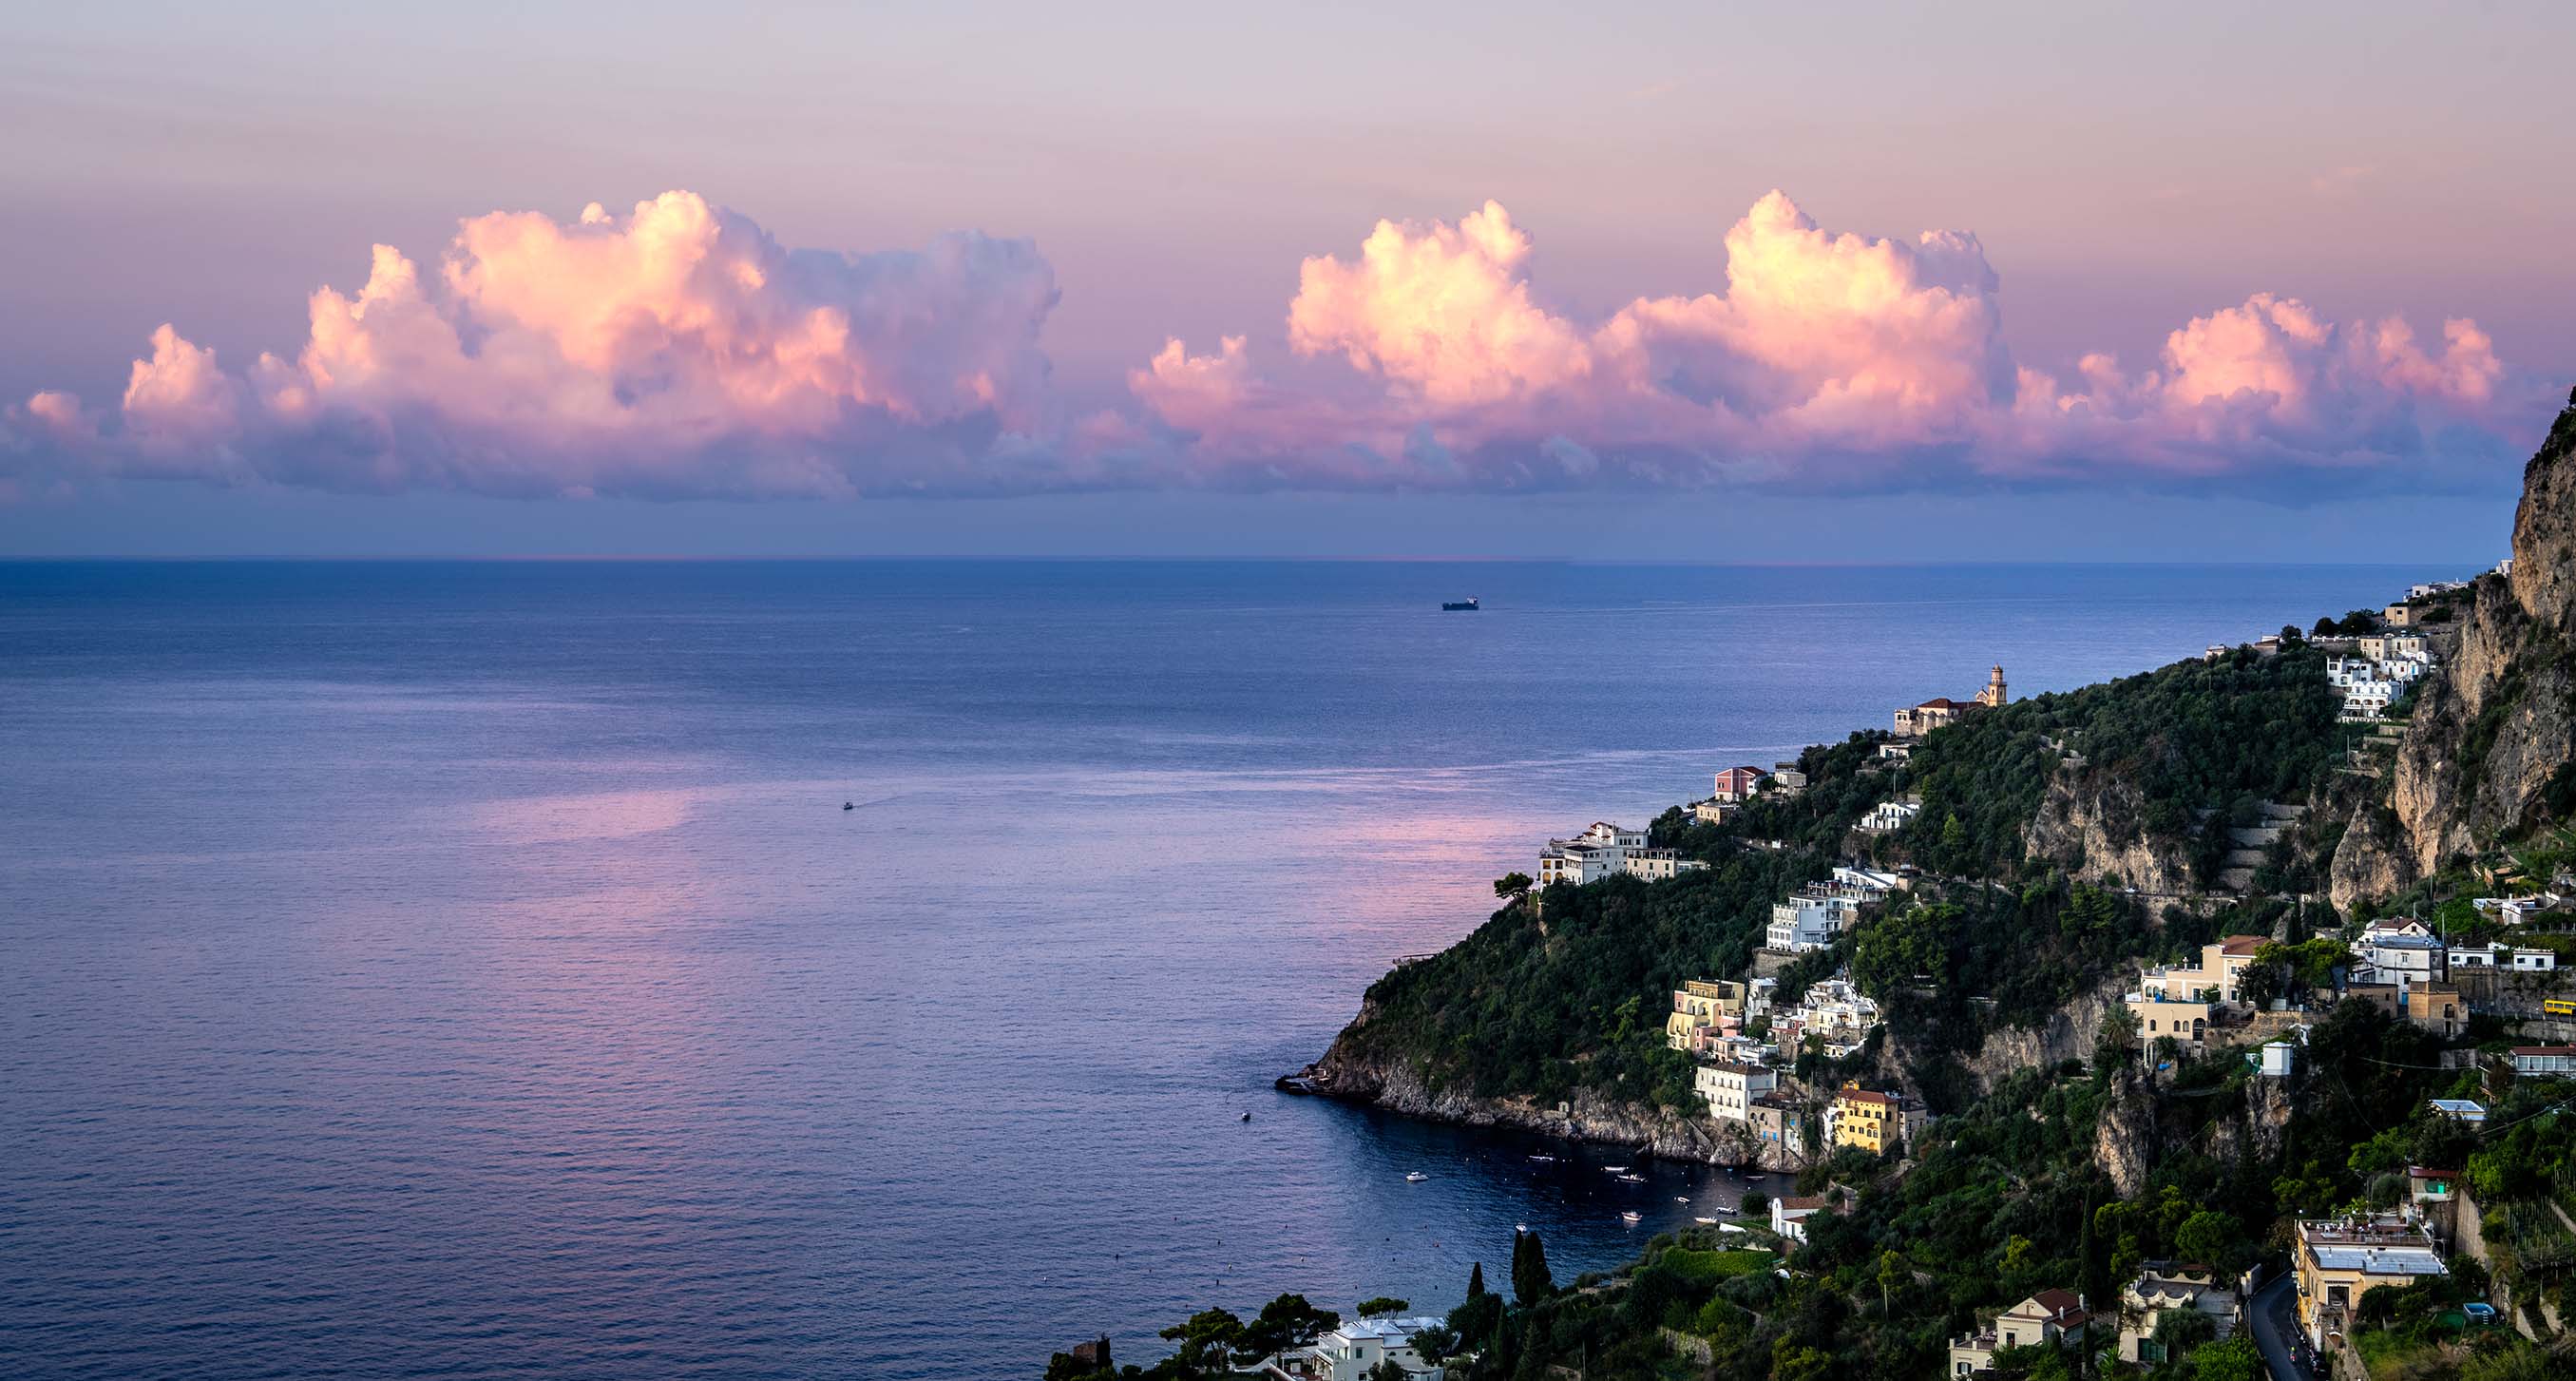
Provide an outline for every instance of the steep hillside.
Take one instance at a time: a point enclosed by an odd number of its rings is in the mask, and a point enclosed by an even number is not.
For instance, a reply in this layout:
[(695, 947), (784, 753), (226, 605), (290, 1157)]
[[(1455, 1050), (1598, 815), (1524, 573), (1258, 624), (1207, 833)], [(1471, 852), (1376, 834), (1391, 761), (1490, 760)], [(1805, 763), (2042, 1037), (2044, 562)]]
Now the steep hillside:
[[(1843, 965), (1888, 1008), (1888, 1036), (1841, 1069), (1800, 1067), (1802, 1077), (1887, 1077), (1950, 1107), (2009, 1072), (2016, 1050), (2058, 1060), (2091, 1042), (2105, 980), (2144, 954), (2197, 943), (2217, 920), (2204, 905), (2178, 921), (2158, 894), (2206, 892), (2231, 844), (2231, 832), (2260, 821), (2263, 802), (2310, 800), (2347, 743), (2319, 653), (2297, 641), (2271, 657), (2245, 649), (1988, 711), (1926, 736), (1906, 762), (1880, 757), (1878, 733), (1807, 751), (1805, 792), (1762, 800), (1717, 826), (1672, 811), (1654, 823), (1653, 838), (1711, 866), (1658, 884), (1618, 878), (1506, 905), (1459, 945), (1390, 973), (1370, 989), (1360, 1015), (1303, 1075), (1318, 1091), (1448, 1120), (1514, 1125), (1651, 1148), (1665, 1155), (1726, 1158), (1690, 1087), (1694, 1061), (1663, 1046), (1668, 993), (1689, 978), (1741, 976), (1753, 960), (1772, 903), (1848, 855), (1920, 867), (1924, 881), (1834, 948), (1804, 957), (1781, 972), (1783, 998)], [(1860, 836), (1853, 828), (1875, 803), (1913, 795), (1924, 805), (1914, 822), (1896, 835)]]
[(2576, 393), (2528, 465), (2514, 527), (2512, 574), (2480, 578), (2462, 625), (2458, 649), (2446, 673), (2424, 689), (2397, 751), (2385, 798), (2364, 804), (2333, 863), (2333, 900), (2340, 906), (2386, 894), (2440, 868), (2450, 858), (2576, 815), (2576, 627)]

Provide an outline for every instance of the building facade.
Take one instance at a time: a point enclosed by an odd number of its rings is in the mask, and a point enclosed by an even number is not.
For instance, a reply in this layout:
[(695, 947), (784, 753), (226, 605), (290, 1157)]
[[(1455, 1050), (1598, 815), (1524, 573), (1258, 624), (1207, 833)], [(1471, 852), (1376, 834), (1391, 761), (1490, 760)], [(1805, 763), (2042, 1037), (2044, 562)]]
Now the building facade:
[(2420, 1279), (2448, 1274), (2444, 1262), (2427, 1234), (2395, 1213), (2324, 1220), (2302, 1220), (2297, 1226), (2297, 1245), (2293, 1253), (2299, 1325), (2313, 1347), (2322, 1352), (2342, 1348), (2360, 1298), (2373, 1289), (2408, 1285)]
[(1695, 1088), (1708, 1106), (1710, 1115), (1717, 1120), (1749, 1124), (1752, 1105), (1756, 1099), (1777, 1089), (1778, 1073), (1765, 1066), (1729, 1062), (1720, 1062), (1700, 1065), (1695, 1077)]
[(1911, 1143), (1929, 1116), (1920, 1101), (1902, 1093), (1863, 1089), (1857, 1082), (1846, 1082), (1828, 1108), (1826, 1133), (1829, 1143), (1836, 1148), (1856, 1148), (1878, 1155)]

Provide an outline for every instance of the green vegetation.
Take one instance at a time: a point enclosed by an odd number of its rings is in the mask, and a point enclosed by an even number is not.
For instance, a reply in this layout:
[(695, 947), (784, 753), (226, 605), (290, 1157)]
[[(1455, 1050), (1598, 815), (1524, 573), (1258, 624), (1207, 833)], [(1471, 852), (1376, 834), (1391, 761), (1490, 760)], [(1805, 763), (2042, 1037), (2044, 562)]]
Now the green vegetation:
[(1743, 970), (1759, 942), (1772, 900), (1823, 871), (1813, 857), (1737, 848), (1708, 870), (1657, 884), (1622, 876), (1579, 888), (1559, 884), (1531, 903), (1506, 906), (1466, 940), (1433, 958), (1395, 969), (1368, 990), (1373, 1017), (1349, 1036), (1360, 1053), (1410, 1058), (1433, 1088), (1457, 1084), (1482, 1097), (1526, 1094), (1551, 1103), (1584, 1086), (1632, 1102), (1683, 1107), (1692, 1103), (1690, 1060), (1663, 1045), (1667, 993), (1687, 979)]
[[(1436, 1345), (1463, 1381), (1540, 1381), (1554, 1365), (1580, 1369), (1588, 1381), (1780, 1381), (1787, 1377), (1930, 1375), (1940, 1368), (1947, 1342), (1999, 1308), (2045, 1288), (2069, 1288), (2105, 1301), (2149, 1259), (2197, 1259), (2230, 1272), (2280, 1250), (2290, 1220), (2387, 1202), (2405, 1164), (2465, 1162), (2473, 1189), (2507, 1206), (2489, 1214), (2488, 1239), (2520, 1294), (2562, 1304), (2576, 1244), (2548, 1203), (2576, 1182), (2576, 1088), (2530, 1080), (2495, 1101), (2496, 1134), (2486, 1136), (2425, 1110), (2426, 1098), (2463, 1092), (2476, 1075), (2438, 1069), (2433, 1037), (2358, 1000), (2335, 1007), (2311, 1030), (2297, 1116), (2265, 1151), (2243, 1132), (2256, 1081), (2236, 1051), (2180, 1062), (2160, 1091), (2144, 1088), (2115, 1031), (2096, 1065), (2016, 1071), (1962, 1112), (1939, 1119), (1904, 1174), (1854, 1152), (1802, 1177), (1809, 1192), (1836, 1177), (1858, 1188), (1844, 1212), (1810, 1216), (1807, 1243), (1779, 1257), (1707, 1227), (1655, 1238), (1629, 1266), (1558, 1289), (1536, 1235), (1516, 1238), (1510, 1299), (1486, 1292), (1480, 1265)], [(2463, 1258), (2449, 1280), (2364, 1296), (2356, 1343), (2364, 1357), (2417, 1377), (2470, 1381), (2548, 1375), (2546, 1356), (2502, 1329), (2469, 1330), (2459, 1305), (2485, 1292), (2483, 1272)], [(2139, 1194), (2119, 1197), (2093, 1155), (2106, 1110), (2146, 1102), (2161, 1150)], [(2151, 1369), (2151, 1381), (2216, 1381), (2262, 1374), (2246, 1344), (2213, 1342), (2181, 1320), (2165, 1336), (2175, 1358)], [(2035, 1347), (1998, 1355), (1998, 1375), (2074, 1379), (2089, 1365), (2080, 1352)], [(1241, 1343), (1220, 1311), (1205, 1311), (1169, 1335), (1202, 1360)], [(1177, 1381), (1218, 1372), (1130, 1371), (1122, 1375)], [(1676, 1346), (1707, 1347), (1709, 1371)], [(1051, 1381), (1104, 1381), (1100, 1376), (1050, 1373)]]
[(2075, 786), (2112, 787), (2134, 803), (2134, 817), (2104, 823), (2189, 857), (2205, 881), (2226, 849), (2226, 825), (2254, 823), (2245, 815), (2266, 800), (2301, 801), (2338, 760), (2356, 731), (2336, 723), (2339, 701), (2324, 675), (2324, 653), (2298, 642), (2267, 658), (2243, 647), (2209, 661), (2194, 660), (2062, 694), (2037, 696), (1975, 715), (1925, 738), (1910, 764), (1925, 808), (1899, 840), (1913, 861), (1953, 874), (2010, 878), (2027, 867), (2027, 833), (2063, 757), (2072, 755)]
[[(1887, 1018), (1858, 1055), (1837, 1064), (1806, 1053), (1796, 1070), (1812, 1087), (1897, 1066), (1940, 1115), (1902, 1160), (1846, 1151), (1802, 1173), (1799, 1188), (1850, 1195), (1807, 1219), (1803, 1245), (1696, 1230), (1656, 1238), (1627, 1267), (1559, 1289), (1536, 1235), (1515, 1238), (1508, 1297), (1485, 1290), (1481, 1264), (1432, 1347), (1461, 1381), (1540, 1381), (1564, 1367), (1591, 1381), (1776, 1381), (1934, 1374), (1952, 1337), (2041, 1288), (2073, 1288), (2100, 1307), (2149, 1260), (2183, 1258), (2230, 1272), (2281, 1260), (2295, 1219), (2397, 1204), (2410, 1166), (2456, 1168), (2477, 1202), (2497, 1281), (2528, 1321), (2576, 1305), (2576, 1084), (2529, 1080), (2497, 1090), (2442, 1061), (2443, 1041), (2360, 1000), (2335, 1005), (2311, 1026), (2291, 1084), (2257, 1078), (2240, 1050), (2194, 1058), (2164, 1041), (2142, 1066), (2133, 1022), (2114, 1008), (2086, 1063), (2008, 1073), (1981, 1094), (1960, 1060), (2001, 1026), (2036, 1024), (2132, 961), (2191, 958), (2222, 934), (2275, 935), (2243, 977), (2249, 998), (2329, 1000), (2349, 956), (2331, 908), (2270, 894), (2216, 906), (2134, 894), (2100, 860), (2073, 856), (2071, 820), (2206, 884), (2229, 848), (2229, 827), (2261, 823), (2266, 802), (2322, 801), (2357, 731), (2339, 724), (2319, 652), (2290, 628), (2273, 657), (2246, 650), (1975, 714), (1918, 741), (1908, 762), (1880, 758), (1881, 733), (1806, 750), (1804, 792), (1759, 798), (1713, 826), (1675, 808), (1653, 822), (1651, 840), (1711, 866), (1662, 884), (1622, 878), (1535, 893), (1522, 873), (1495, 883), (1503, 906), (1465, 942), (1376, 983), (1347, 1053), (1410, 1062), (1432, 1087), (1553, 1102), (1585, 1090), (1633, 1104), (1693, 1108), (1690, 1060), (1663, 1048), (1665, 994), (1690, 978), (1742, 975), (1774, 903), (1849, 854), (1923, 870), (1912, 889), (1778, 974), (1782, 1001), (1844, 966)], [(2484, 1271), (2463, 1257), (2447, 1279), (2365, 1295), (2353, 1341), (2374, 1376), (2483, 1381), (2566, 1374), (2565, 1363), (2463, 1308), (2489, 1291)], [(1165, 1334), (1179, 1349), (1159, 1370), (1119, 1374), (1186, 1381), (1310, 1317), (1283, 1297), (1250, 1326), (1209, 1310)], [(2197, 1315), (2177, 1314), (2157, 1331), (2168, 1359), (2140, 1372), (2152, 1381), (2253, 1381), (2264, 1369), (2248, 1339), (2217, 1342)], [(2286, 832), (2254, 875), (2267, 892), (2313, 891), (2339, 825)], [(2391, 903), (2467, 936), (2497, 929), (2460, 901), (2481, 883), (2464, 861)], [(2106, 1375), (2104, 1357), (2042, 1347), (1999, 1352), (1999, 1378)], [(2535, 887), (2576, 864), (2576, 828), (2523, 841), (2509, 874)], [(1864, 839), (1853, 827), (1873, 805), (1911, 792), (1924, 809), (1898, 834)], [(2429, 1111), (2427, 1098), (2481, 1097), (2492, 1114), (2482, 1130)], [(2371, 630), (2374, 610), (2316, 622), (2317, 635)], [(2511, 1043), (2484, 1017), (2473, 1038)]]

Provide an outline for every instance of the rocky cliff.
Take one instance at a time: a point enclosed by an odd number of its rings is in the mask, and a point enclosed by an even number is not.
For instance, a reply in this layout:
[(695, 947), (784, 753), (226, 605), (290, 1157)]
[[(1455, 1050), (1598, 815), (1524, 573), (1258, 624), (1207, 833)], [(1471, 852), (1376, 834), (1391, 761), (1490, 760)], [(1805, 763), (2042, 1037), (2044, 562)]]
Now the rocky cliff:
[(1783, 1162), (1778, 1148), (1759, 1146), (1738, 1126), (1664, 1108), (1607, 1099), (1582, 1088), (1566, 1103), (1544, 1105), (1528, 1097), (1484, 1098), (1456, 1088), (1431, 1089), (1411, 1062), (1375, 1052), (1364, 1030), (1376, 1014), (1365, 1002), (1359, 1015), (1321, 1059), (1291, 1077), (1302, 1079), (1318, 1094), (1364, 1102), (1403, 1114), (1472, 1126), (1501, 1127), (1583, 1141), (1629, 1147), (1660, 1158), (1771, 1169), (1798, 1168)]
[(1989, 1031), (1977, 1052), (1962, 1061), (1979, 1093), (1989, 1092), (2002, 1077), (2018, 1069), (2051, 1067), (2069, 1060), (2090, 1061), (2106, 1015), (2120, 1008), (2122, 998), (2137, 976), (2131, 966), (2122, 966), (2054, 1011), (2035, 1028), (2005, 1027)]
[(2057, 864), (2078, 880), (2099, 885), (2133, 886), (2150, 893), (2185, 893), (2193, 890), (2189, 864), (2178, 843), (2154, 840), (2141, 825), (2146, 806), (2137, 785), (2118, 775), (2089, 768), (2077, 761), (2065, 761), (2055, 771), (2023, 841), (2029, 854)]
[(2396, 752), (2385, 804), (2365, 806), (2336, 854), (2331, 897), (2339, 907), (2404, 886), (2460, 853), (2576, 811), (2576, 663), (2569, 640), (2576, 635), (2576, 393), (2528, 465), (2514, 526), (2512, 575), (2479, 579), (2449, 667), (2419, 693), (2415, 711)]

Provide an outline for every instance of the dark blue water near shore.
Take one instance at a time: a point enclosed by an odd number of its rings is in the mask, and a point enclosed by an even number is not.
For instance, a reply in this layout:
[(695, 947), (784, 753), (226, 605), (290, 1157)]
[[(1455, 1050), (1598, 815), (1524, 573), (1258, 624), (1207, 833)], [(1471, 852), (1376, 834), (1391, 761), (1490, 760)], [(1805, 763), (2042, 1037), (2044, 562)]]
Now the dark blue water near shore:
[(1049, 1351), (1101, 1329), (1142, 1358), (1152, 1329), (1210, 1303), (1243, 1308), (1287, 1288), (1339, 1307), (1380, 1292), (1446, 1308), (1475, 1258), (1501, 1268), (1515, 1221), (1542, 1229), (1561, 1277), (1622, 1259), (1633, 1243), (1733, 1195), (1725, 1179), (1671, 1167), (1623, 1188), (1592, 1153), (1562, 1166), (1529, 1161), (1532, 1144), (1272, 1094), (1269, 1078), (1319, 1053), (1390, 958), (1457, 939), (1546, 832), (1646, 816), (1706, 788), (1709, 770), (1883, 721), (1895, 703), (1974, 691), (1997, 660), (2023, 694), (2126, 673), (2462, 571), (2371, 568), (1690, 569), (1484, 564), (300, 564), (0, 564), (0, 1373), (15, 1377), (1034, 1377)]

